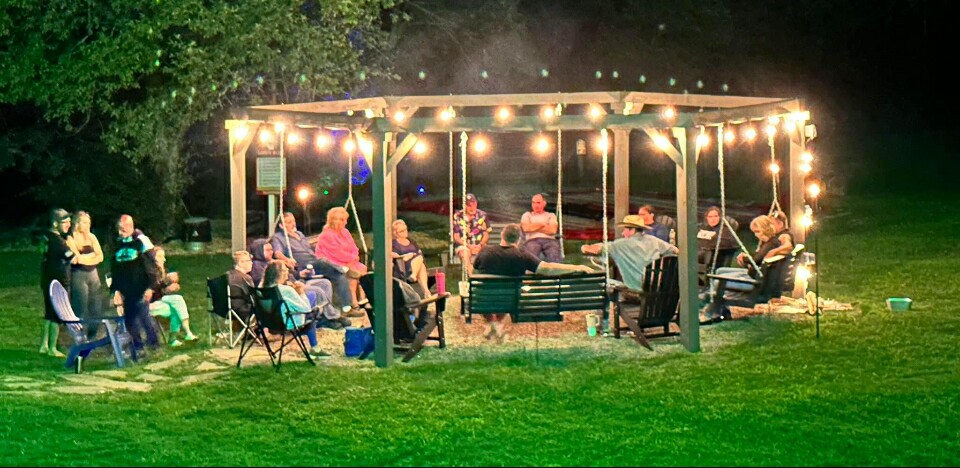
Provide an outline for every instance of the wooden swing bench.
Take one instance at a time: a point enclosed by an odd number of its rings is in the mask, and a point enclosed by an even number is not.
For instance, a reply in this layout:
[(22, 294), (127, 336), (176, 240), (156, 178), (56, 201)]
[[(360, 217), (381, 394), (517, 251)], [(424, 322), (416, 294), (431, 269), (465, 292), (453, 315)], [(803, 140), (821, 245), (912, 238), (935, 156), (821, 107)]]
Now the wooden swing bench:
[(466, 323), (472, 323), (472, 315), (509, 314), (513, 323), (563, 322), (563, 313), (598, 310), (602, 312), (606, 311), (609, 303), (604, 273), (589, 273), (557, 276), (527, 275), (517, 277), (485, 274), (475, 274), (469, 277), (469, 296), (461, 296), (461, 314), (466, 315)]

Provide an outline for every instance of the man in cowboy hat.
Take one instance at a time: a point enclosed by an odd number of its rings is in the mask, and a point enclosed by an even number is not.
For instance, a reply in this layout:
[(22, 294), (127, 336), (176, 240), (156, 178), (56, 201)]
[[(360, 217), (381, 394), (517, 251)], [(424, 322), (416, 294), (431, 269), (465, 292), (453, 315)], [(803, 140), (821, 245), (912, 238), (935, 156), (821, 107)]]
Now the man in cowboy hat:
[[(627, 215), (616, 225), (622, 229), (622, 237), (609, 243), (608, 254), (616, 263), (620, 271), (623, 281), (628, 288), (641, 290), (645, 267), (658, 258), (665, 255), (675, 255), (679, 252), (676, 247), (656, 237), (645, 233), (647, 227), (639, 215)], [(604, 246), (603, 242), (581, 246), (582, 253), (589, 255), (601, 255)]]

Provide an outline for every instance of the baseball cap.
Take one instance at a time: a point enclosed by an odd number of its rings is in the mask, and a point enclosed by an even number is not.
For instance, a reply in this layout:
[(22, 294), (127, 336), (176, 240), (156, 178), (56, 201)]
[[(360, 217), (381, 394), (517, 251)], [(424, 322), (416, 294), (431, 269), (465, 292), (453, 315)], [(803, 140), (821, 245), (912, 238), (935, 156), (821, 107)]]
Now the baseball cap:
[(467, 195), (466, 193), (465, 203), (474, 203), (478, 202), (477, 198), (474, 194), (470, 193), (468, 193)]

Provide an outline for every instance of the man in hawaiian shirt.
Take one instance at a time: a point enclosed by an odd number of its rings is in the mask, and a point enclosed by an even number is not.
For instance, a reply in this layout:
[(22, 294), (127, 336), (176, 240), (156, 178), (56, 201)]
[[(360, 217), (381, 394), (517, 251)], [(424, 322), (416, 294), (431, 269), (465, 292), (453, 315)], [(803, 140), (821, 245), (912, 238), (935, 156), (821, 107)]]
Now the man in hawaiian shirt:
[(491, 229), (487, 220), (487, 214), (483, 211), (478, 209), (478, 202), (476, 196), (472, 193), (466, 195), (464, 209), (455, 212), (453, 222), (453, 239), (455, 247), (455, 254), (461, 259), (461, 264), (468, 275), (473, 274), (473, 259), (488, 242)]

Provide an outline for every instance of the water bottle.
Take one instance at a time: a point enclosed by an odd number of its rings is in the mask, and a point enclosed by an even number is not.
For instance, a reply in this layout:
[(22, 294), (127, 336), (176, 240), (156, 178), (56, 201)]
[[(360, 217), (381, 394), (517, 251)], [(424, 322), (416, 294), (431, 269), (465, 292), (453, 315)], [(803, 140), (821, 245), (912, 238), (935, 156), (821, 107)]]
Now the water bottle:
[(441, 271), (436, 273), (435, 277), (437, 293), (438, 295), (442, 295), (446, 293), (445, 280), (445, 273)]
[(314, 266), (311, 264), (307, 264), (306, 268), (307, 274), (307, 279), (313, 278), (314, 274)]

